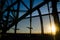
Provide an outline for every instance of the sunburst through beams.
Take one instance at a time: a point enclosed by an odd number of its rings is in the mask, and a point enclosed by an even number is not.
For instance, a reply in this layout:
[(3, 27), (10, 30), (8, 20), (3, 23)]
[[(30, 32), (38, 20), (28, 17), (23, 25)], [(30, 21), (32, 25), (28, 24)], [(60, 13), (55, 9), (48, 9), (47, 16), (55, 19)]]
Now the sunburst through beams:
[(51, 31), (54, 36), (56, 33), (56, 28), (54, 22), (51, 27)]
[(48, 29), (48, 33), (54, 35), (56, 34), (57, 29), (54, 23), (50, 24), (52, 25), (49, 25)]

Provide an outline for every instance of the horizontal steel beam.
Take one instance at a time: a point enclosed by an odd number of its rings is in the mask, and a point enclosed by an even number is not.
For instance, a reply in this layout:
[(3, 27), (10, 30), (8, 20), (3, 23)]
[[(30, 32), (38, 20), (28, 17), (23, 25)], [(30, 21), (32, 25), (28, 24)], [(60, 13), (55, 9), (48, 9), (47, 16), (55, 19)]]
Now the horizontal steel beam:
[[(12, 10), (8, 10), (6, 11), (17, 12), (17, 11), (18, 10), (14, 10), (10, 9)], [(26, 12), (28, 10), (19, 10), (18, 12)]]
[[(40, 16), (48, 16), (53, 14), (51, 13), (49, 14), (43, 14)], [(34, 15), (36, 16), (32, 16), (32, 18), (39, 17), (39, 15)], [(29, 19), (31, 17), (25, 17), (27, 18), (23, 18), (25, 19)], [(60, 14), (60, 12), (56, 12), (59, 14)]]

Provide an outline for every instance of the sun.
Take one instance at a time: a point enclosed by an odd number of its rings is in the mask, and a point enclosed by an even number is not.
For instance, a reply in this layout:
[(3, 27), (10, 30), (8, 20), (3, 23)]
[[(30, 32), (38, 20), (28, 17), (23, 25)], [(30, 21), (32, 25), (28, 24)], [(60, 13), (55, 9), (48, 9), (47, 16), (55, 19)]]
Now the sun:
[(56, 28), (54, 24), (52, 24), (51, 30), (53, 35), (57, 34), (56, 33)]

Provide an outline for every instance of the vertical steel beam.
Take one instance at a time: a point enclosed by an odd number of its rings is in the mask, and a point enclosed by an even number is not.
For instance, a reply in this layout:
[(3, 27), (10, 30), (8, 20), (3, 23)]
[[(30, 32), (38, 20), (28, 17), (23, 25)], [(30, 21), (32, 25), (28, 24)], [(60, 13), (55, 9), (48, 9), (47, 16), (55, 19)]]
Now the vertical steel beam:
[(41, 25), (41, 34), (44, 34), (43, 22), (42, 17), (40, 10), (41, 9), (37, 9), (39, 14)]
[(60, 28), (59, 23), (59, 19), (57, 11), (57, 1), (59, 0), (52, 0), (52, 15), (54, 19), (55, 26)]
[(17, 13), (15, 19), (16, 24), (15, 25), (15, 33), (16, 35), (17, 26), (19, 14), (20, 3), (19, 0), (17, 0), (18, 2), (17, 9)]
[[(50, 26), (52, 28), (51, 16), (49, 5), (49, 3), (47, 3), (48, 12), (49, 16)], [(52, 29), (51, 31), (51, 36), (52, 34)]]
[[(32, 22), (32, 12), (30, 12), (30, 34), (31, 34)], [(32, 0), (30, 0), (30, 11), (32, 11)]]

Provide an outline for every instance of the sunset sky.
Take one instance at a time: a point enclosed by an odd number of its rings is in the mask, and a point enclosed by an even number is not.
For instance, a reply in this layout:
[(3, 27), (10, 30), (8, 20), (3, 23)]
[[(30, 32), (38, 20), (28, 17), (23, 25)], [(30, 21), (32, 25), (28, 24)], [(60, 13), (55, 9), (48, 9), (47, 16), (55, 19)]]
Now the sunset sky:
[[(30, 19), (28, 18), (28, 19), (24, 19), (18, 23), (18, 26), (16, 27), (21, 30), (17, 30), (17, 33), (29, 33), (29, 29), (27, 27), (30, 27)], [(32, 18), (32, 28), (34, 28), (32, 29), (32, 33), (41, 33), (41, 24), (40, 24), (40, 20), (39, 17)], [(52, 27), (50, 25), (49, 15), (46, 16), (42, 16), (43, 19), (44, 33), (51, 33), (51, 29), (50, 28)], [(39, 8), (41, 12), (41, 14), (43, 15), (43, 14), (48, 14), (48, 8), (47, 8), (47, 4), (40, 8)], [(33, 4), (33, 8), (38, 5), (38, 4), (43, 2), (43, 0), (35, 0)], [(28, 10), (26, 7), (24, 7), (24, 5), (22, 3), (20, 3), (20, 10)], [(28, 8), (30, 8), (30, 3), (29, 0), (23, 0), (23, 1), (28, 6)], [(37, 10), (32, 13), (32, 16), (39, 15)], [(14, 33), (14, 30), (12, 28), (14, 28), (14, 26), (8, 31), (8, 33)], [(49, 2), (49, 9), (50, 9), (50, 13), (52, 13), (51, 2)], [(57, 4), (58, 13), (60, 11), (60, 3), (58, 2), (58, 4)], [(26, 12), (19, 12), (19, 17), (20, 17), (25, 14)], [(52, 22), (52, 24), (54, 24), (54, 19), (53, 19), (53, 16), (51, 15), (51, 22)], [(12, 7), (14, 7), (14, 9), (17, 9), (17, 4)], [(27, 17), (29, 17), (29, 15)], [(60, 14), (59, 14), (60, 15)], [(60, 17), (60, 16), (59, 17)]]

